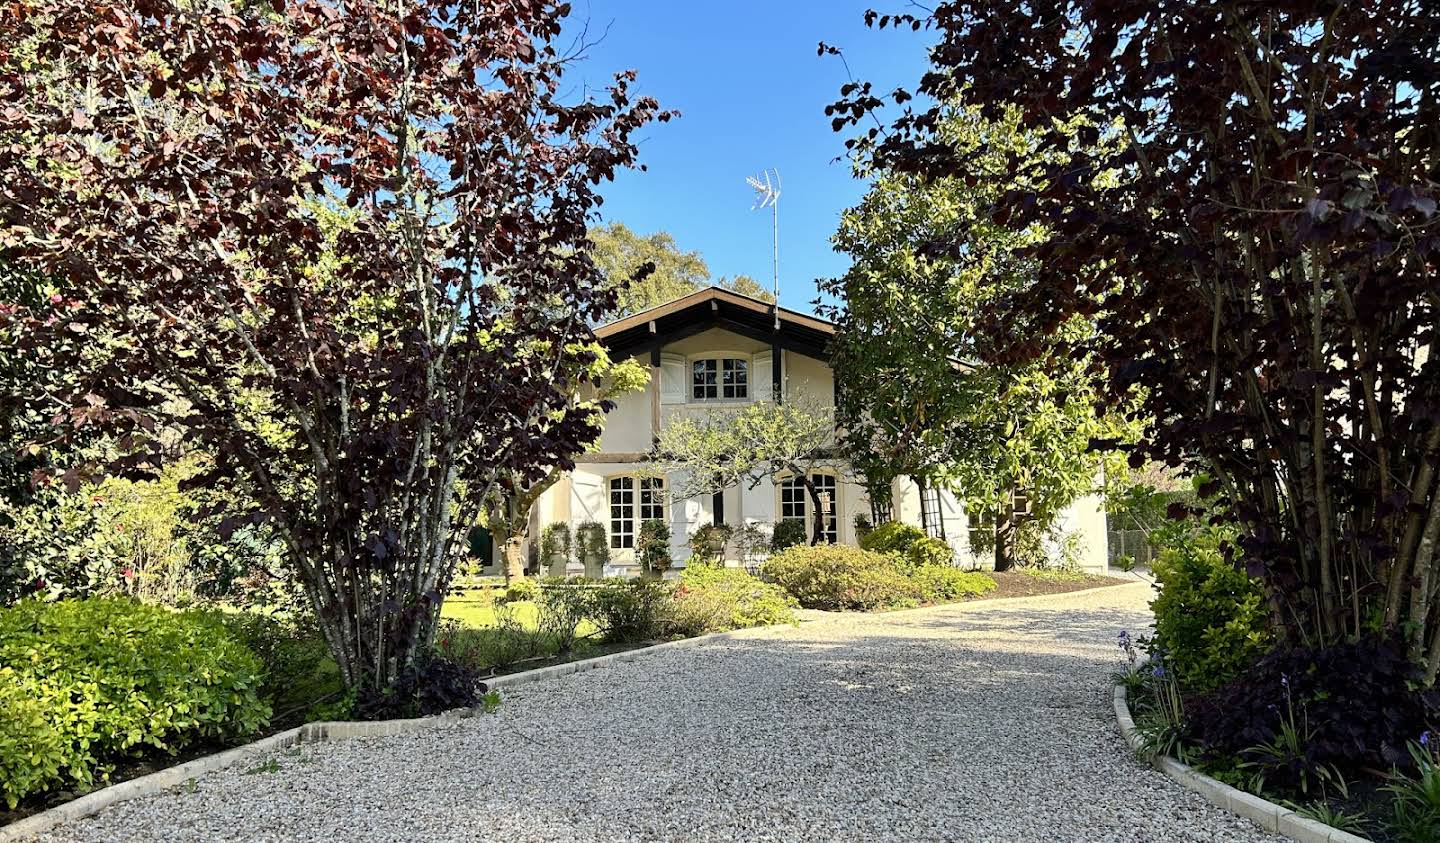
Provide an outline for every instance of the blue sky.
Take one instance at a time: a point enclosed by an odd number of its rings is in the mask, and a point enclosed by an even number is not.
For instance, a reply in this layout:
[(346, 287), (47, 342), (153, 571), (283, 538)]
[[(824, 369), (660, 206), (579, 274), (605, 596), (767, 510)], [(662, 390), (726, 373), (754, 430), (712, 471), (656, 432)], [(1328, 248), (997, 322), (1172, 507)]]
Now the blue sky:
[(574, 0), (570, 30), (588, 18), (592, 39), (609, 28), (602, 42), (590, 49), (570, 80), (592, 86), (604, 85), (613, 71), (634, 68), (639, 74), (638, 90), (683, 113), (679, 120), (653, 126), (642, 135), (641, 156), (649, 171), (626, 173), (604, 188), (603, 219), (621, 221), (643, 234), (667, 229), (683, 249), (700, 251), (714, 276), (748, 274), (768, 285), (771, 274), (770, 213), (751, 210), (753, 196), (744, 179), (766, 167), (779, 168), (784, 186), (780, 210), (781, 303), (808, 312), (816, 295), (815, 278), (843, 274), (849, 263), (828, 244), (841, 212), (864, 193), (843, 159), (843, 136), (832, 131), (824, 110), (848, 78), (839, 59), (815, 55), (820, 40), (842, 48), (853, 73), (887, 91), (901, 84), (911, 88), (925, 70), (925, 35), (866, 29), (862, 16), (868, 7), (890, 12), (906, 6), (901, 0), (735, 0)]

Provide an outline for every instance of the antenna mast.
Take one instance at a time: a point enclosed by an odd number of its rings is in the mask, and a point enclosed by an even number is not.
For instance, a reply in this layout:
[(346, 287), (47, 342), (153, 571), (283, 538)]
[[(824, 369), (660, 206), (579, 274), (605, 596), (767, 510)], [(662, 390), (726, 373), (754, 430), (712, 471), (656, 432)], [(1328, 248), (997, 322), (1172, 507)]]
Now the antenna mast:
[(773, 281), (773, 293), (775, 297), (776, 314), (778, 319), (779, 284), (778, 265), (778, 203), (781, 193), (781, 183), (778, 170), (765, 169), (759, 177), (747, 177), (746, 182), (756, 191), (756, 199), (752, 210), (762, 209), (768, 206), (772, 211)]

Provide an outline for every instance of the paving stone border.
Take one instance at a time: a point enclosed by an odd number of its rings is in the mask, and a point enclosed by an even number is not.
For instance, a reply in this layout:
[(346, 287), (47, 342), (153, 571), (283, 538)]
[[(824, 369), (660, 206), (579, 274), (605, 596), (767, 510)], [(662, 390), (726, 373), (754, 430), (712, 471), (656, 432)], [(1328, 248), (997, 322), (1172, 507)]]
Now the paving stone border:
[[(481, 709), (461, 709), (422, 718), (373, 722), (328, 721), (305, 724), (226, 751), (195, 759), (137, 778), (111, 785), (0, 828), (0, 843), (20, 843), (62, 823), (86, 817), (118, 803), (181, 786), (192, 779), (249, 761), (259, 756), (294, 746), (363, 737), (396, 735), (455, 724), (462, 719), (479, 714)], [(631, 661), (659, 651), (691, 648), (727, 640), (765, 637), (791, 628), (787, 624), (707, 634), (499, 676), (481, 682), (483, 693)], [(1133, 582), (1105, 585), (1063, 593), (960, 602), (902, 610), (898, 614), (916, 614), (959, 609), (997, 608), (1051, 598), (1138, 585)], [(836, 613), (830, 616), (804, 621), (806, 625), (843, 621), (857, 613)]]
[[(1157, 756), (1150, 761), (1159, 770), (1174, 781), (1206, 798), (1211, 803), (1255, 822), (1267, 830), (1283, 835), (1300, 843), (1371, 843), (1368, 839), (1332, 827), (1298, 814), (1292, 810), (1258, 796), (1237, 789), (1206, 775), (1168, 756)], [(1126, 687), (1117, 684), (1114, 689), (1113, 704), (1119, 728), (1129, 746), (1138, 753), (1141, 741), (1129, 709)]]

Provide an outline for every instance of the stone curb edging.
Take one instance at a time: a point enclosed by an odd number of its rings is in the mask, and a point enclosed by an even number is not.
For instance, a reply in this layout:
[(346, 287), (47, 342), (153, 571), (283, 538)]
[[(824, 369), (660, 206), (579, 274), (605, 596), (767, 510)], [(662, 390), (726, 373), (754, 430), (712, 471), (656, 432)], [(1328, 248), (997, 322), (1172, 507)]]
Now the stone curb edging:
[(0, 843), (19, 843), (65, 822), (86, 817), (119, 803), (176, 787), (201, 776), (234, 766), (271, 752), (305, 744), (320, 743), (357, 737), (397, 735), (456, 723), (477, 713), (480, 709), (459, 709), (422, 718), (371, 722), (353, 721), (319, 721), (286, 730), (251, 743), (189, 761), (140, 777), (105, 787), (0, 828)]
[[(239, 747), (179, 764), (141, 777), (111, 785), (0, 828), (0, 843), (20, 843), (63, 823), (89, 816), (116, 804), (176, 787), (200, 776), (222, 770), (267, 753), (307, 743), (320, 743), (351, 738), (397, 735), (453, 724), (479, 713), (481, 709), (459, 709), (428, 717), (375, 722), (349, 721), (325, 721), (302, 725)], [(481, 682), (482, 693), (568, 675), (618, 663), (629, 662), (658, 651), (690, 648), (724, 640), (758, 638), (787, 630), (788, 624), (713, 633), (646, 646), (595, 657), (495, 677)], [(982, 599), (889, 612), (884, 615), (921, 613), (960, 607), (995, 607), (1132, 586), (1138, 583), (1120, 583), (1060, 593), (987, 600)], [(838, 613), (804, 623), (824, 623), (853, 617), (854, 613)]]
[[(654, 652), (669, 649), (683, 649), (729, 639), (757, 638), (794, 628), (789, 623), (714, 633), (631, 649), (592, 658), (574, 661), (496, 677), (482, 682), (484, 692), (558, 677), (619, 663), (628, 662)], [(876, 613), (834, 612), (822, 617), (803, 620), (801, 624), (827, 623), (852, 619), (858, 614), (880, 618), (896, 615), (909, 615), (961, 608), (993, 608), (1051, 598), (1062, 598), (1110, 589), (1125, 588), (1143, 584), (1139, 582), (1127, 582), (1065, 592), (986, 600), (980, 599)]]
[[(362, 721), (324, 721), (305, 724), (220, 753), (199, 758), (140, 777), (108, 786), (0, 828), (0, 843), (20, 843), (63, 823), (86, 817), (119, 803), (179, 786), (194, 778), (234, 766), (268, 753), (296, 746), (362, 737), (399, 735), (453, 724), (479, 713), (482, 709), (461, 709), (421, 718), (372, 722)], [(481, 683), (481, 692), (553, 678), (617, 663), (630, 661), (652, 652), (668, 649), (683, 649), (725, 639), (758, 637), (786, 627), (782, 625), (707, 634), (492, 678)]]
[[(879, 617), (894, 614), (915, 614), (933, 612), (942, 610), (994, 608), (1025, 604), (1047, 600), (1055, 600), (1078, 596), (1114, 589), (1130, 588), (1141, 585), (1151, 586), (1141, 580), (1113, 583), (1067, 591), (1002, 598), (979, 598), (948, 603), (942, 603), (910, 609), (893, 610), (874, 614)], [(836, 612), (836, 616), (854, 616), (855, 612)]]
[[(1199, 794), (1216, 806), (1253, 821), (1265, 829), (1302, 843), (1372, 843), (1368, 839), (1332, 827), (1298, 814), (1294, 811), (1255, 795), (1237, 789), (1203, 774), (1171, 757), (1159, 756), (1151, 759), (1151, 764), (1175, 782)], [(1114, 688), (1113, 705), (1120, 730), (1130, 748), (1138, 754), (1141, 741), (1129, 709), (1126, 688), (1117, 684)]]

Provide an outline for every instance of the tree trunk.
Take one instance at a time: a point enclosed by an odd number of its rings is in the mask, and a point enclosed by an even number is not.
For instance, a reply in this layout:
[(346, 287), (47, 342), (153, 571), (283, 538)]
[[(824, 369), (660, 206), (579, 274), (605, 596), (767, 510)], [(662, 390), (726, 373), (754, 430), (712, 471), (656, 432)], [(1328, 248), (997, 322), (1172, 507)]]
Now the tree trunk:
[(1011, 571), (1015, 566), (1014, 556), (1015, 522), (1013, 507), (1003, 506), (996, 517), (995, 544), (995, 572)]
[(524, 535), (508, 535), (504, 543), (501, 547), (501, 552), (505, 581), (507, 585), (524, 578), (526, 563), (523, 550)]
[(800, 474), (812, 504), (813, 518), (813, 525), (812, 546), (820, 544), (824, 539), (826, 520), (821, 498), (817, 488), (808, 474)]

